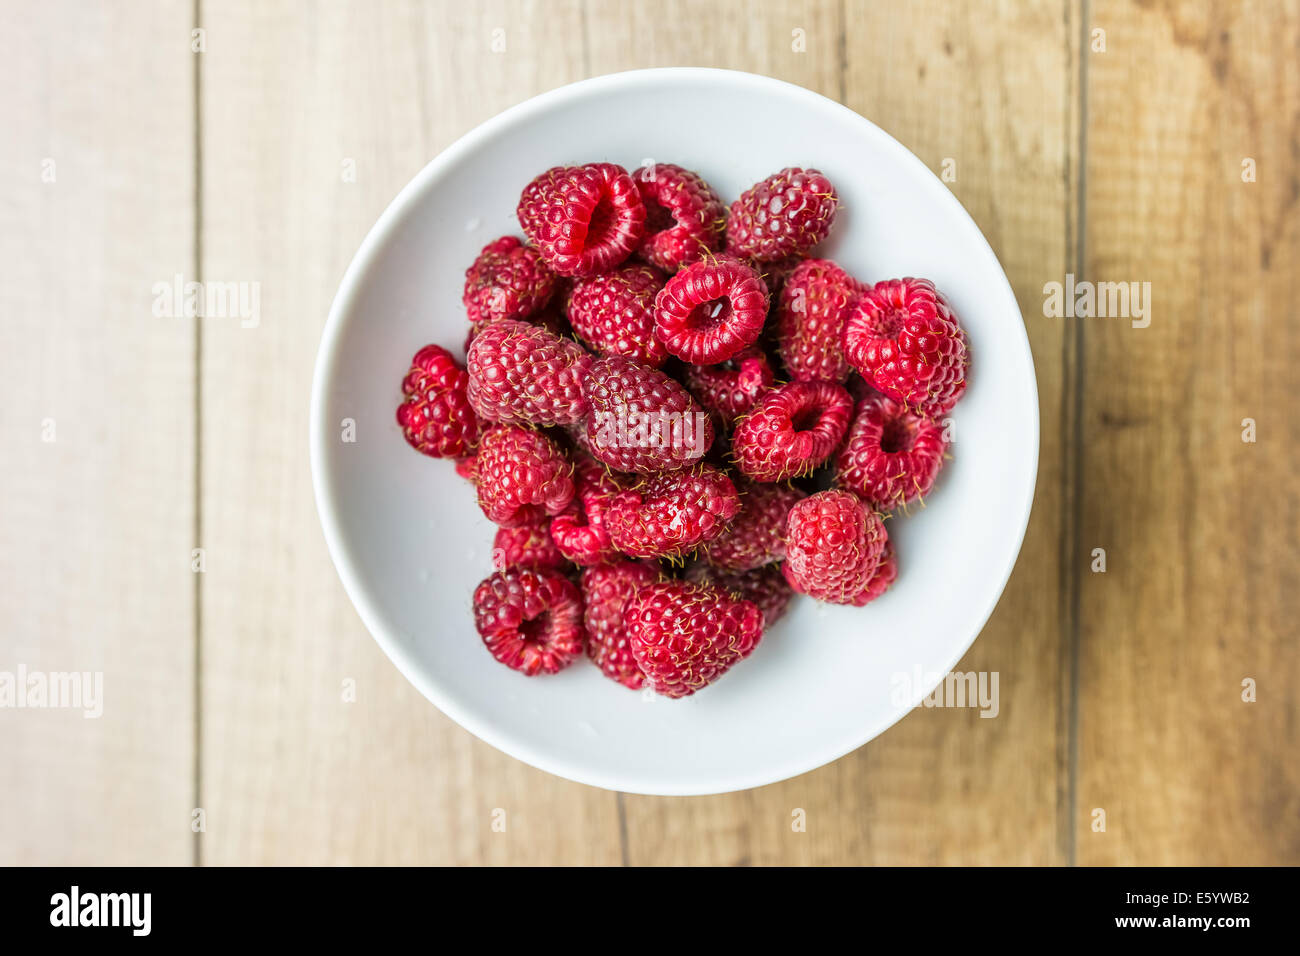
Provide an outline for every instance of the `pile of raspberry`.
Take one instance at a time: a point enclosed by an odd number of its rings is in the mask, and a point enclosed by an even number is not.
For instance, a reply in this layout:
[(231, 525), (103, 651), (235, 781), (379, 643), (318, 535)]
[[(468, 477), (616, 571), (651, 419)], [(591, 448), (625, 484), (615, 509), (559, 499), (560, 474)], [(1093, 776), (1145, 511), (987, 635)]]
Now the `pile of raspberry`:
[(613, 681), (672, 697), (693, 695), (751, 654), (797, 592), (829, 603), (862, 606), (882, 595), (898, 576), (898, 562), (884, 519), (930, 493), (949, 447), (944, 418), (966, 389), (969, 360), (967, 334), (932, 282), (909, 277), (865, 283), (813, 251), (830, 233), (839, 201), (831, 181), (814, 169), (786, 168), (754, 185), (728, 207), (700, 175), (678, 166), (594, 164), (547, 169), (524, 188), (516, 211), (525, 239), (507, 235), (488, 244), (467, 270), (463, 299), (469, 322), (465, 363), (437, 344), (419, 349), (404, 380), (397, 420), (408, 443), (427, 456), (456, 459), (456, 470), (473, 484), (482, 512), (497, 525), (492, 572), (472, 593), (475, 627), (496, 660), (527, 675), (557, 673), (585, 654)]

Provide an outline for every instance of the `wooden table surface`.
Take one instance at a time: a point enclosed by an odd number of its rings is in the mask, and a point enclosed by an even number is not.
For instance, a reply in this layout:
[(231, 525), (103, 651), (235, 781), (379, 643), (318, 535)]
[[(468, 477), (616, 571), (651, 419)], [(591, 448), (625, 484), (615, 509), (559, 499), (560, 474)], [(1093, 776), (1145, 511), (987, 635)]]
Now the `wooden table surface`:
[[(1300, 655), (1296, 643), (1300, 557), (1297, 278), (1300, 267), (1300, 6), (1295, 2), (805, 2), (551, 0), (547, 2), (3, 2), (0, 12), (0, 370), (5, 382), (0, 414), (0, 669), (103, 671), (105, 708), (97, 721), (74, 711), (0, 709), (0, 863), (1300, 864)], [(991, 721), (960, 709), (919, 710), (862, 749), (818, 771), (759, 790), (702, 799), (619, 795), (559, 780), (494, 751), (442, 716), (403, 679), (365, 632), (334, 574), (315, 515), (306, 450), (309, 379), (329, 303), (359, 241), (401, 186), (459, 134), (526, 97), (595, 74), (660, 65), (710, 65), (770, 74), (843, 101), (897, 137), (949, 183), (996, 250), (1018, 294), (1037, 369), (1043, 437), (1036, 500), (1020, 561), (994, 616), (959, 667), (1001, 673), (1001, 715)], [(154, 316), (154, 284), (176, 278), (260, 283), (261, 324)], [(1045, 283), (1085, 280), (1150, 282), (1151, 323), (1045, 316)], [(491, 829), (495, 808), (508, 810), (507, 832)]]

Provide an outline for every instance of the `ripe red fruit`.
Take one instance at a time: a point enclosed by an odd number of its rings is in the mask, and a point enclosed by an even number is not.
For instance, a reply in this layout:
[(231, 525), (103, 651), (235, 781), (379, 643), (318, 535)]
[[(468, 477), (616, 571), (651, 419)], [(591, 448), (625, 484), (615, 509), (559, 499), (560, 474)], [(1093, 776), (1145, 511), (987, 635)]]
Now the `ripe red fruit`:
[(846, 390), (840, 386), (829, 382), (792, 382), (768, 391), (751, 411), (738, 422), (732, 438), (732, 451), (738, 468), (748, 477), (761, 482), (776, 482), (807, 474), (826, 461), (839, 445), (847, 429), (852, 409), (852, 401)]
[(646, 210), (646, 234), (638, 250), (640, 258), (671, 274), (686, 264), (721, 248), (727, 210), (722, 200), (698, 174), (672, 164), (649, 164), (632, 173)]
[(633, 656), (651, 688), (658, 694), (674, 698), (685, 697), (718, 680), (728, 669), (751, 653), (762, 637), (763, 615), (757, 606), (746, 600), (740, 600), (710, 585), (672, 580), (651, 584), (638, 592), (628, 606), (628, 630)]
[(546, 426), (571, 424), (582, 420), (589, 409), (582, 390), (582, 380), (592, 359), (576, 342), (558, 337), (545, 329), (522, 321), (502, 319), (488, 325), (474, 338), (468, 353), (468, 398), (478, 416), (486, 421)]
[(767, 262), (805, 253), (828, 236), (838, 203), (838, 197), (830, 181), (817, 170), (786, 168), (754, 185), (732, 204), (727, 225), (727, 252)]
[(498, 571), (513, 568), (524, 568), (536, 570), (563, 570), (567, 564), (565, 557), (556, 546), (548, 530), (548, 520), (542, 519), (514, 528), (498, 528), (495, 535), (492, 556), (493, 568)]
[(584, 568), (581, 577), (581, 588), (584, 600), (584, 625), (587, 637), (587, 655), (605, 675), (629, 688), (638, 689), (644, 682), (644, 676), (633, 656), (628, 635), (627, 606), (636, 593), (659, 580), (660, 575), (657, 569), (639, 562), (620, 561)]
[(665, 277), (657, 269), (644, 265), (630, 265), (596, 276), (575, 280), (566, 298), (565, 311), (575, 333), (587, 345), (601, 355), (622, 355), (656, 368), (661, 367), (668, 356), (664, 346), (654, 335), (654, 305), (657, 294), (664, 287)]
[(478, 585), (473, 596), (473, 608), (476, 628), (493, 656), (502, 663), (529, 676), (539, 673), (554, 673), (569, 665), (583, 650), (582, 599), (576, 586), (559, 572), (509, 569), (494, 573)]
[(698, 583), (710, 584), (737, 598), (753, 602), (763, 614), (764, 631), (770, 629), (785, 613), (793, 595), (793, 591), (784, 576), (779, 565), (770, 565), (746, 571), (730, 571), (716, 568), (702, 561), (693, 564), (686, 570), (686, 580)]
[(946, 414), (964, 393), (970, 360), (966, 334), (946, 301), (929, 280), (908, 278), (881, 281), (863, 293), (845, 323), (843, 339), (845, 356), (872, 386), (881, 392), (932, 418)]
[(682, 385), (664, 373), (621, 356), (609, 356), (593, 361), (583, 383), (590, 410), (586, 419), (584, 444), (597, 459), (620, 471), (646, 473), (682, 468), (700, 460), (714, 441), (714, 427), (707, 413)]
[(755, 347), (744, 350), (725, 362), (706, 366), (691, 365), (687, 367), (685, 378), (687, 387), (705, 408), (717, 415), (725, 427), (730, 428), (738, 418), (750, 410), (765, 391), (773, 385), (775, 377), (769, 361), (761, 349)]
[(881, 596), (896, 581), (898, 574), (898, 569), (895, 551), (892, 541), (886, 540), (886, 546), (876, 570), (862, 595), (864, 605)]
[(645, 233), (645, 209), (636, 185), (623, 167), (607, 163), (595, 163), (582, 166), (555, 167), (536, 177), (524, 190), (517, 209), (518, 218), (526, 234), (537, 246), (543, 258), (553, 271), (563, 276), (588, 276), (607, 271), (625, 260), (639, 245)]
[(558, 285), (558, 277), (546, 267), (539, 252), (535, 248), (523, 245), (515, 236), (504, 236), (486, 245), (466, 272), (463, 300), (470, 323), (488, 322), (504, 318), (524, 319), (537, 312), (550, 301)]
[(883, 587), (872, 587), (875, 576), (882, 563), (888, 539), (882, 519), (857, 497), (847, 491), (829, 490), (811, 496), (796, 504), (789, 513), (786, 538), (787, 556), (782, 568), (787, 579), (795, 590), (830, 603), (862, 606), (883, 591)]
[(469, 453), (477, 440), (479, 428), (476, 416), (467, 395), (468, 377), (466, 371), (447, 350), (435, 345), (426, 345), (414, 355), (411, 366), (402, 384), (404, 402), (397, 407), (396, 418), (407, 441), (420, 452), (433, 457), (460, 457)]
[(518, 527), (558, 513), (568, 506), (575, 492), (571, 464), (558, 446), (541, 432), (510, 425), (498, 425), (487, 429), (480, 442), (475, 467), (479, 506), (490, 520), (503, 527)]
[(747, 571), (785, 558), (784, 537), (787, 517), (791, 508), (805, 496), (803, 492), (788, 486), (743, 482), (738, 485), (740, 510), (727, 529), (717, 537), (701, 547), (701, 553), (708, 563), (718, 568), (736, 571)]
[(551, 521), (550, 534), (562, 556), (579, 565), (595, 565), (612, 559), (617, 555), (604, 524), (604, 517), (610, 501), (621, 489), (619, 481), (606, 466), (578, 449), (574, 454), (576, 494), (570, 506)]
[(616, 549), (631, 557), (680, 558), (702, 543), (720, 535), (739, 510), (740, 504), (736, 488), (724, 471), (703, 463), (689, 470), (661, 473), (650, 476), (634, 488), (617, 493), (610, 502), (605, 515), (605, 526)]
[(669, 353), (691, 363), (703, 365), (714, 364), (731, 358), (755, 342), (762, 330), (768, 308), (767, 288), (758, 272), (746, 263), (730, 258), (714, 258), (688, 264), (667, 282), (655, 300), (655, 333)]
[(777, 303), (777, 327), (779, 352), (787, 370), (793, 379), (807, 381), (822, 380), (844, 384), (852, 371), (843, 351), (842, 342), (844, 324), (859, 293), (858, 283), (836, 263), (823, 259), (809, 259), (800, 264), (787, 280)]
[(836, 458), (836, 484), (856, 494), (879, 511), (889, 512), (929, 493), (942, 466), (947, 445), (940, 424), (914, 413), (883, 395), (860, 402), (847, 441)]

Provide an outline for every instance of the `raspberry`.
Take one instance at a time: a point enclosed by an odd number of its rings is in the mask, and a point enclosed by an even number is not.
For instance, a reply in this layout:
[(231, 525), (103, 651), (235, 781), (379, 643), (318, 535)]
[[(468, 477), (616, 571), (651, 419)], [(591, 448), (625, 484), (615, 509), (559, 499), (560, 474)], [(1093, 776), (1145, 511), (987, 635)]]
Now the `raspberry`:
[(907, 278), (881, 281), (865, 291), (845, 322), (843, 337), (844, 351), (849, 362), (879, 391), (932, 418), (948, 413), (965, 391), (967, 372), (970, 362), (966, 335), (954, 313), (930, 280)]
[(636, 185), (623, 167), (606, 162), (581, 166), (553, 168), (535, 178), (524, 190), (517, 209), (518, 218), (526, 234), (537, 246), (542, 257), (555, 273), (566, 276), (588, 276), (607, 271), (625, 260), (639, 245), (645, 233), (645, 209)]
[[(553, 300), (531, 315), (519, 320), (545, 329), (562, 338), (566, 337), (571, 331), (566, 317)], [(495, 320), (484, 320), (470, 324), (464, 343), (464, 350), (467, 354), (478, 334)]]
[(721, 199), (698, 174), (671, 164), (650, 164), (636, 171), (633, 176), (646, 210), (646, 233), (638, 250), (639, 257), (670, 274), (686, 264), (721, 248), (727, 211)]
[(830, 181), (817, 170), (786, 168), (751, 187), (732, 204), (727, 225), (727, 252), (767, 262), (805, 253), (827, 236), (838, 205), (838, 197)]
[(583, 620), (587, 638), (587, 655), (605, 675), (629, 688), (638, 689), (644, 682), (644, 677), (633, 656), (627, 633), (628, 626), (627, 605), (637, 592), (660, 579), (659, 571), (649, 565), (630, 561), (619, 562), (584, 568), (581, 577), (581, 588), (585, 606)]
[(749, 655), (761, 640), (764, 616), (757, 606), (746, 600), (739, 600), (711, 585), (672, 580), (652, 584), (637, 593), (627, 608), (628, 630), (633, 656), (655, 693), (674, 698), (685, 697), (716, 681), (732, 666)]
[(457, 474), (474, 485), (477, 480), (477, 470), (476, 457), (472, 456), (457, 458), (455, 468)]
[(766, 356), (760, 348), (748, 348), (723, 363), (707, 366), (688, 366), (686, 373), (686, 385), (703, 406), (719, 417), (725, 427), (730, 428), (737, 418), (749, 411), (764, 392), (774, 384), (774, 373)]
[(655, 333), (669, 353), (691, 363), (705, 365), (726, 361), (756, 341), (761, 331), (768, 311), (768, 289), (756, 270), (737, 259), (724, 258), (696, 262), (686, 266), (667, 282), (655, 300)]
[(575, 455), (575, 474), (576, 494), (570, 507), (551, 520), (550, 533), (559, 551), (564, 558), (584, 566), (597, 564), (612, 559), (617, 555), (604, 524), (604, 516), (610, 501), (621, 489), (619, 482), (608, 470), (606, 466), (579, 450)]
[(769, 290), (770, 295), (774, 298), (780, 295), (785, 285), (797, 267), (806, 260), (803, 256), (788, 256), (775, 261), (760, 263), (753, 259), (755, 267), (761, 274)]
[(840, 386), (829, 382), (792, 382), (768, 391), (750, 413), (739, 421), (732, 438), (733, 454), (738, 467), (746, 476), (761, 482), (775, 482), (807, 474), (826, 461), (838, 446), (846, 431), (852, 410), (852, 401), (846, 390)]
[(571, 465), (559, 447), (545, 435), (539, 432), (510, 425), (489, 427), (481, 439), (475, 465), (479, 505), (490, 520), (503, 527), (518, 527), (539, 520), (546, 514), (557, 514), (568, 506), (574, 495)]
[(947, 446), (942, 427), (932, 420), (915, 414), (891, 399), (881, 396), (860, 403), (846, 443), (836, 458), (836, 484), (856, 494), (879, 511), (885, 512), (901, 507), (929, 493), (941, 467)]
[(602, 355), (624, 355), (656, 368), (662, 366), (668, 355), (664, 347), (654, 335), (654, 300), (666, 281), (658, 270), (646, 265), (631, 265), (600, 275), (574, 281), (565, 304), (565, 310), (574, 331), (583, 342)]
[(621, 356), (609, 356), (592, 362), (583, 386), (590, 405), (585, 428), (585, 445), (597, 459), (620, 471), (645, 473), (682, 468), (701, 459), (714, 440), (714, 427), (707, 413), (681, 384), (664, 373)]
[(471, 323), (488, 322), (504, 318), (523, 319), (535, 313), (550, 301), (557, 287), (558, 279), (545, 265), (537, 249), (522, 244), (515, 236), (504, 236), (486, 245), (466, 272), (463, 300)]
[(605, 526), (615, 547), (630, 557), (679, 558), (700, 544), (720, 535), (739, 510), (740, 504), (736, 488), (724, 471), (711, 465), (699, 465), (689, 470), (656, 474), (646, 479), (634, 488), (620, 492), (610, 501), (605, 516)]
[(479, 417), (487, 421), (547, 426), (576, 423), (586, 415), (588, 407), (582, 391), (582, 380), (592, 359), (576, 342), (560, 338), (547, 330), (523, 321), (502, 319), (488, 325), (474, 339), (468, 353), (468, 398)]
[(789, 277), (778, 301), (776, 322), (780, 354), (787, 370), (794, 379), (807, 381), (822, 380), (844, 383), (852, 371), (843, 351), (842, 338), (844, 323), (859, 292), (858, 284), (850, 275), (828, 259), (809, 259), (799, 265)]
[(892, 541), (886, 540), (886, 546), (876, 570), (862, 595), (864, 604), (876, 599), (880, 596), (894, 583), (898, 575), (898, 569), (896, 557)]
[(786, 521), (790, 510), (805, 494), (788, 486), (742, 482), (738, 487), (741, 508), (736, 517), (723, 533), (702, 547), (701, 551), (708, 563), (718, 568), (736, 571), (751, 570), (785, 558), (784, 538)]
[(478, 437), (479, 424), (467, 395), (468, 375), (448, 351), (436, 345), (426, 345), (413, 356), (411, 367), (401, 385), (405, 399), (396, 412), (396, 418), (407, 441), (420, 452), (433, 457), (461, 457), (470, 452)]
[(737, 598), (753, 602), (763, 614), (765, 631), (775, 624), (786, 612), (793, 592), (778, 565), (769, 565), (747, 571), (729, 571), (716, 568), (704, 562), (696, 562), (686, 570), (686, 580), (698, 583), (711, 584)]
[(494, 573), (478, 585), (473, 595), (473, 608), (476, 628), (493, 656), (502, 663), (529, 676), (541, 673), (554, 673), (569, 665), (583, 649), (582, 598), (576, 586), (559, 572), (509, 569)]
[(787, 558), (782, 566), (785, 576), (795, 590), (830, 603), (862, 606), (878, 594), (872, 582), (882, 560), (888, 538), (881, 518), (859, 499), (847, 491), (829, 490), (811, 496), (796, 504), (790, 511), (787, 526)]
[(524, 568), (542, 571), (549, 570), (563, 570), (567, 564), (566, 559), (554, 543), (548, 529), (548, 522), (544, 519), (514, 528), (498, 528), (494, 539), (492, 562), (495, 570), (505, 570), (511, 568)]

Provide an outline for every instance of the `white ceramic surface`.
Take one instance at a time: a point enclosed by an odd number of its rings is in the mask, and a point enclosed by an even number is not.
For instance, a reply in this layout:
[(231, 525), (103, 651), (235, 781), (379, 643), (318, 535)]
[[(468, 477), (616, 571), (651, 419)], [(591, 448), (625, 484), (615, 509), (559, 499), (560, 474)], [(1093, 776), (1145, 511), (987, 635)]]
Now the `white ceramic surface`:
[[(1014, 565), (1029, 516), (1037, 468), (1039, 421), (1034, 369), (1022, 318), (1004, 273), (981, 233), (948, 189), (909, 151), (861, 116), (812, 92), (765, 77), (713, 69), (633, 71), (580, 82), (529, 100), (480, 125), (432, 161), (397, 197), (367, 236), (343, 279), (320, 346), (312, 395), (311, 454), (317, 503), (329, 549), (348, 594), (371, 633), (404, 675), (441, 710), (489, 744), (548, 772), (605, 788), (654, 794), (701, 794), (760, 786), (808, 771), (850, 752), (894, 724), (933, 688), (917, 685), (900, 701), (898, 674), (944, 674), (956, 665), (991, 613)], [(863, 609), (830, 607), (799, 597), (750, 658), (706, 690), (680, 702), (628, 691), (583, 660), (555, 676), (527, 678), (493, 661), (472, 627), (471, 590), (489, 573), (493, 529), (451, 463), (420, 456), (406, 445), (394, 420), (401, 379), (416, 348), (433, 341), (460, 355), (467, 324), (460, 300), (465, 269), (485, 242), (504, 234), (521, 234), (513, 213), (519, 192), (535, 174), (553, 165), (610, 160), (632, 168), (647, 159), (677, 163), (700, 172), (729, 202), (753, 182), (787, 165), (817, 167), (835, 183), (843, 203), (824, 253), (865, 281), (908, 275), (932, 278), (969, 330), (973, 357), (972, 385), (955, 411), (952, 455), (924, 509), (888, 524), (899, 554), (900, 578), (885, 596)], [(340, 441), (344, 418), (356, 420), (356, 442)]]

